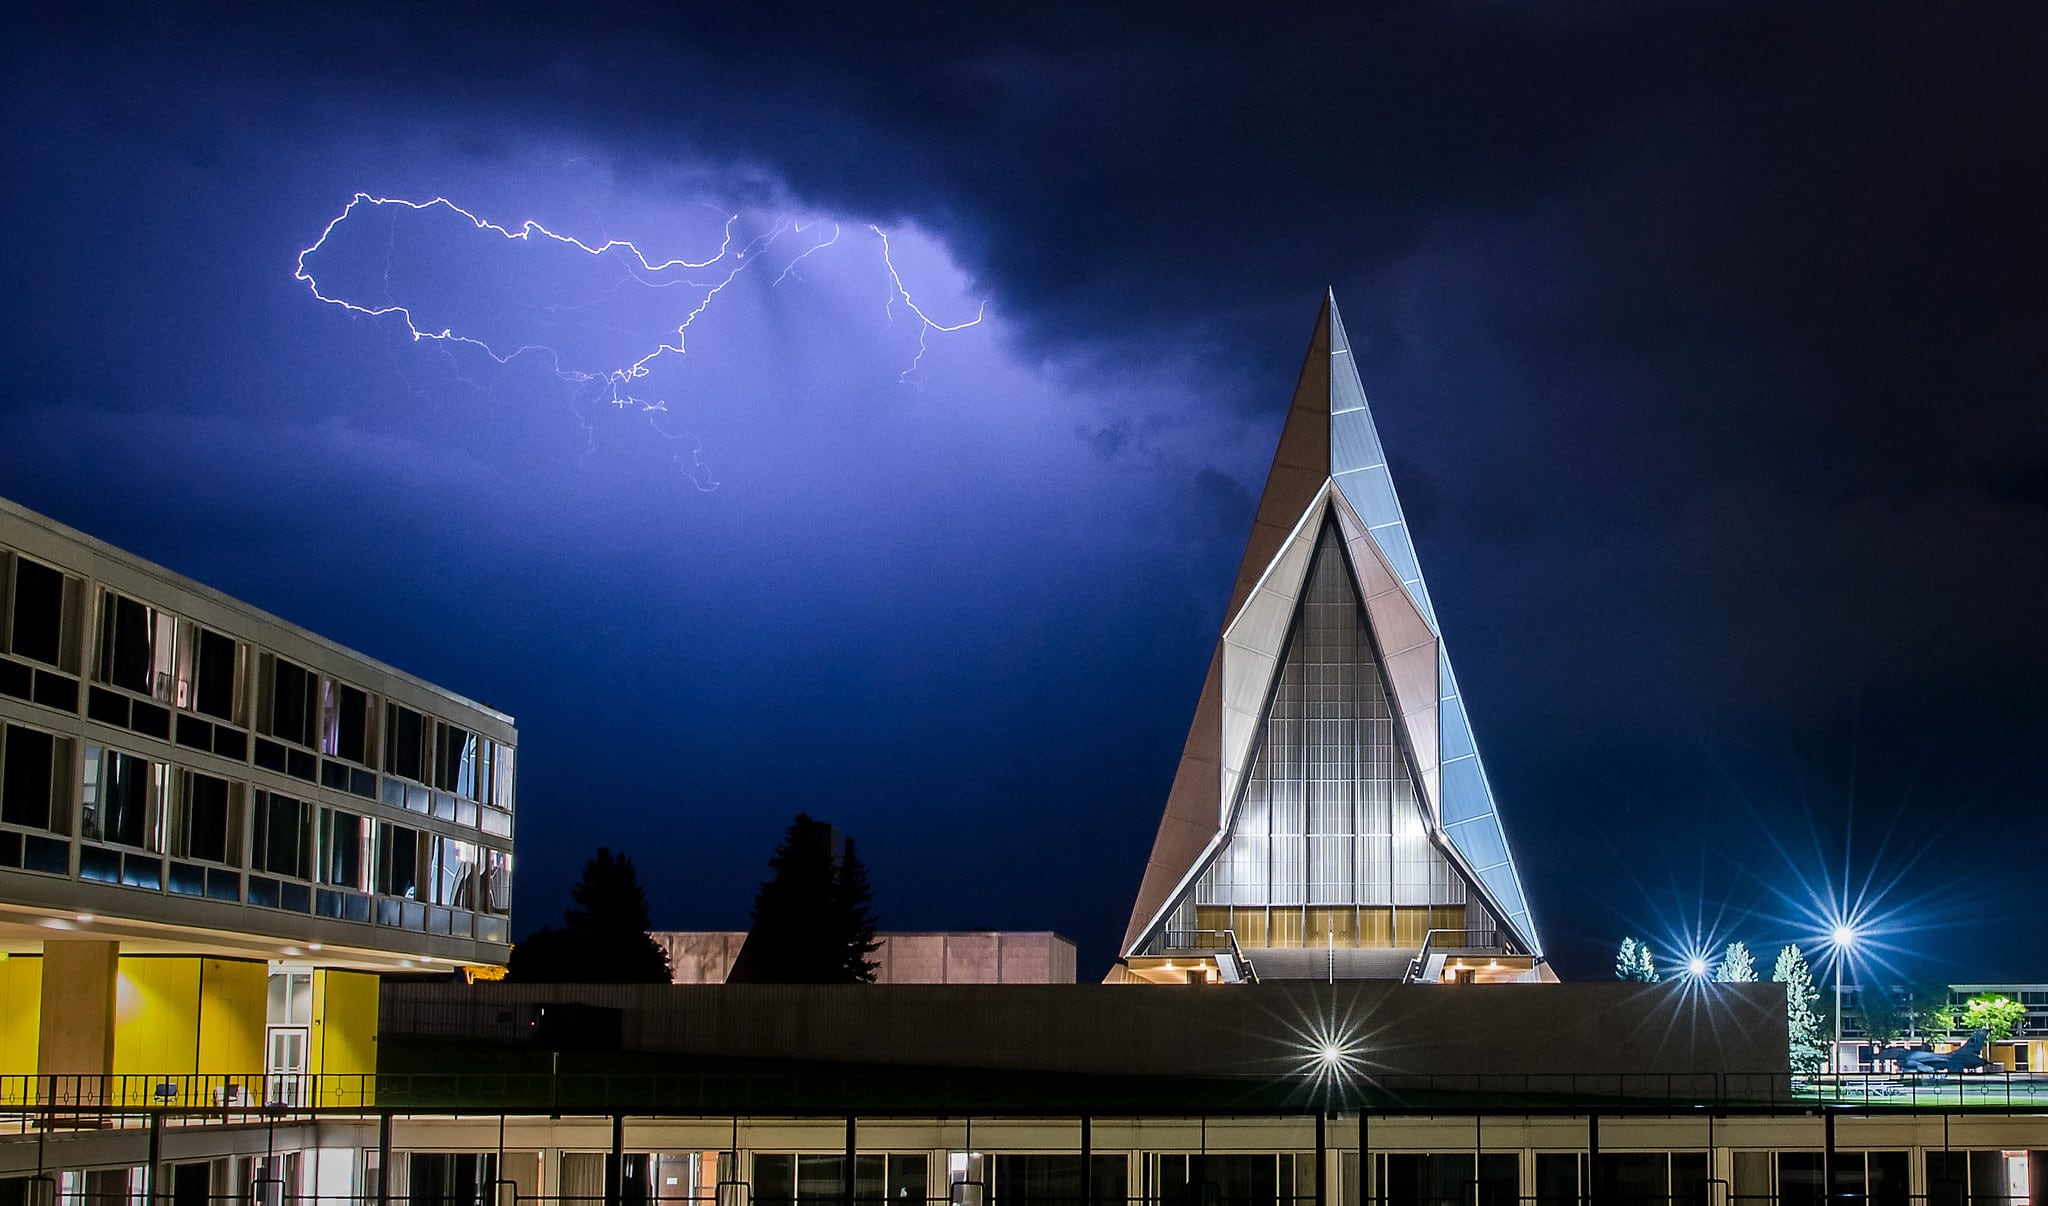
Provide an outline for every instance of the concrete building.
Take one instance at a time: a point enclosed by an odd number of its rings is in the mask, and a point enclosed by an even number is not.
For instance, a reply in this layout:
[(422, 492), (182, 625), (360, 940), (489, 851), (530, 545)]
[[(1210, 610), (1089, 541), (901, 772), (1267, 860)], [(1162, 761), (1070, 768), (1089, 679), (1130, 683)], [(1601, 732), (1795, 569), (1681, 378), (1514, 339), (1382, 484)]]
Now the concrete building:
[[(1072, 984), (1076, 978), (1076, 951), (1073, 942), (1052, 932), (969, 931), (965, 932), (885, 932), (877, 935), (879, 945), (871, 957), (877, 968), (877, 984)], [(746, 931), (654, 931), (650, 935), (668, 954), (674, 984), (724, 984), (746, 936)]]
[(339, 1089), (346, 1074), (374, 1072), (379, 972), (502, 963), (509, 949), (515, 731), (510, 717), (373, 660), (11, 503), (0, 500), (0, 1078), (17, 1077), (15, 1096), (94, 1092), (107, 1083), (181, 1103), (210, 1075), (210, 1099), (291, 1100), (314, 1074)]

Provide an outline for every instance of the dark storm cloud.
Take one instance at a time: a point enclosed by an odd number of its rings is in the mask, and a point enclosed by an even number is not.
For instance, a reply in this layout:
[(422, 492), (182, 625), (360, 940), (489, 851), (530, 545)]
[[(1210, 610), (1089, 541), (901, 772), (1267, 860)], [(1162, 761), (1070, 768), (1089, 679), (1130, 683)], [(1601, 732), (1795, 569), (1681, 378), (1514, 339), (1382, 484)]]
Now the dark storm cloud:
[[(1103, 625), (1156, 604), (1168, 612), (1154, 700), (1110, 692), (1090, 706), (1143, 730), (1141, 758), (1022, 769), (988, 807), (1095, 786), (1141, 816), (1090, 855), (1104, 883), (1074, 890), (1073, 914), (1122, 909), (1216, 617), (1268, 451), (1174, 450), (1176, 432), (1230, 416), (1254, 443), (1272, 438), (1322, 286), (1335, 284), (1470, 702), (1544, 921), (1578, 958), (1612, 935), (1614, 881), (1580, 862), (1694, 856), (1702, 834), (1725, 831), (1728, 782), (1763, 797), (1785, 778), (1815, 778), (1792, 811), (1841, 821), (1854, 750), (1939, 750), (1952, 772), (1926, 776), (1903, 754), (1862, 776), (1863, 808), (1991, 827), (2041, 795), (2011, 754), (2040, 744), (2048, 645), (2035, 613), (2048, 584), (2048, 293), (2047, 35), (2038, 5), (1523, 5), (1475, 3), (1337, 8), (1099, 5), (1064, 13), (976, 6), (377, 5), (28, 10), (0, 55), (20, 84), (4, 164), (51, 209), (99, 214), (115, 278), (76, 279), (76, 247), (15, 233), (13, 272), (43, 326), (6, 344), (18, 391), (0, 412), (71, 449), (43, 472), (80, 472), (121, 411), (202, 413), (149, 420), (202, 450), (231, 444), (207, 419), (281, 375), (303, 383), (305, 415), (264, 430), (287, 446), (351, 466), (374, 462), (358, 435), (318, 417), (346, 387), (300, 356), (263, 316), (303, 298), (232, 287), (205, 245), (168, 218), (178, 204), (301, 224), (324, 215), (266, 190), (283, 163), (406, 139), (467, 164), (513, 163), (553, 140), (600, 149), (615, 169), (656, 179), (681, 164), (727, 163), (734, 186), (936, 232), (994, 297), (1027, 357), (1079, 384), (1177, 379), (1060, 431), (1079, 456), (1127, 474), (1134, 512), (1155, 507), (1179, 571), (1087, 580)], [(108, 290), (218, 308), (220, 340), (191, 346), (154, 329), (121, 330), (147, 381), (75, 332), (107, 334)], [(1568, 835), (1616, 816), (1642, 822), (1641, 848), (1626, 855), (1577, 848)], [(113, 195), (85, 168), (52, 168), (62, 145), (86, 161), (135, 163), (133, 187)], [(162, 525), (188, 541), (191, 516), (242, 524), (196, 485)], [(435, 418), (386, 404), (386, 420), (429, 435)], [(1017, 759), (1062, 723), (1041, 718), (1015, 738)], [(377, 495), (398, 526), (413, 503), (409, 488)]]

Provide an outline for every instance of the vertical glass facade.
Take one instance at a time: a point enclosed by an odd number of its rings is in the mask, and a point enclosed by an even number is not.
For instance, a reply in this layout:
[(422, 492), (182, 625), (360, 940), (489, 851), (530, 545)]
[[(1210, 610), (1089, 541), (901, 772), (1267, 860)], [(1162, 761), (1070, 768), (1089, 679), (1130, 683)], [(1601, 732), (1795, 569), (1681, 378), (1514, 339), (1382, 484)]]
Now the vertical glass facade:
[(1232, 929), (1240, 947), (1414, 947), (1433, 929), (1493, 929), (1492, 922), (1430, 838), (1415, 780), (1398, 735), (1398, 722), (1339, 534), (1331, 524), (1320, 533), (1273, 694), (1228, 839), (1174, 914), (1169, 931)]

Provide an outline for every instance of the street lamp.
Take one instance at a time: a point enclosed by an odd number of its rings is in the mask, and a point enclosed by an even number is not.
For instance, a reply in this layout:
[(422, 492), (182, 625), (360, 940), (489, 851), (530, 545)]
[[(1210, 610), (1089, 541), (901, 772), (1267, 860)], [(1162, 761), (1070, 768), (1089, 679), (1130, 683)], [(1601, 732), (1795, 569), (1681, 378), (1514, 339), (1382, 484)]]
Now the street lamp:
[(1843, 969), (1848, 953), (1854, 946), (1858, 936), (1852, 925), (1844, 922), (1834, 925), (1830, 936), (1835, 952), (1835, 1016), (1834, 1069), (1839, 1076), (1842, 1070), (1843, 1014)]

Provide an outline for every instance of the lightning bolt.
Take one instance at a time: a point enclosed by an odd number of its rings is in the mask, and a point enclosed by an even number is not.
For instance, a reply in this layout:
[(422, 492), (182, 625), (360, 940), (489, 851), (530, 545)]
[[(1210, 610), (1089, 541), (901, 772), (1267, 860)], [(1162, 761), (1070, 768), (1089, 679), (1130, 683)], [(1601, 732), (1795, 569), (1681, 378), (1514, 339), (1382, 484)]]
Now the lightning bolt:
[[(674, 460), (702, 491), (717, 487), (701, 457), (702, 443), (693, 433), (668, 431), (657, 419), (671, 409), (667, 399), (637, 392), (657, 361), (687, 355), (689, 329), (740, 275), (763, 260), (785, 235), (801, 235), (822, 222), (778, 221), (768, 232), (741, 243), (735, 233), (741, 215), (727, 215), (719, 245), (707, 259), (652, 258), (631, 240), (610, 238), (594, 243), (529, 220), (511, 226), (492, 221), (441, 196), (420, 200), (358, 192), (322, 229), (318, 238), (298, 253), (294, 275), (316, 301), (364, 318), (399, 321), (411, 342), (470, 348), (502, 366), (528, 356), (544, 361), (554, 376), (573, 386), (596, 385), (614, 408), (636, 407), (647, 414), (651, 426), (664, 437), (692, 444), (687, 466), (680, 455)], [(365, 304), (323, 289), (311, 266), (338, 229), (362, 212), (386, 209), (415, 213), (443, 210), (468, 222), (476, 230), (511, 242), (552, 244), (597, 259), (616, 259), (629, 280), (652, 290), (686, 286), (703, 290), (676, 325), (636, 359), (604, 368), (565, 367), (561, 353), (549, 344), (525, 344), (502, 351), (485, 338), (446, 326), (422, 326), (413, 309), (403, 303)], [(914, 300), (893, 259), (887, 232), (872, 224), (865, 226), (877, 239), (889, 286), (884, 318), (893, 325), (898, 301), (919, 321), (917, 353), (897, 379), (908, 383), (928, 352), (931, 335), (957, 332), (978, 325), (985, 318), (986, 302), (981, 302), (972, 318), (946, 324), (932, 317)], [(843, 227), (833, 222), (831, 237), (812, 243), (784, 263), (772, 286), (791, 279), (799, 262), (840, 243)]]

